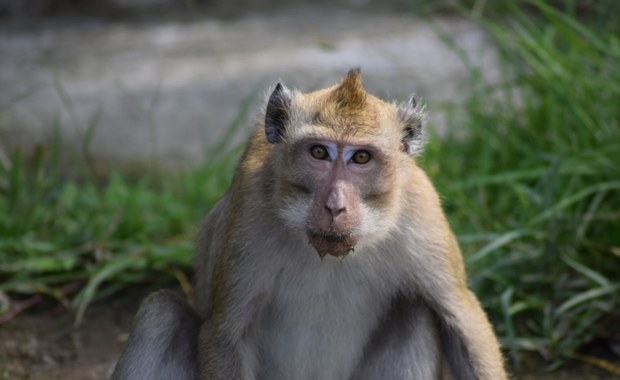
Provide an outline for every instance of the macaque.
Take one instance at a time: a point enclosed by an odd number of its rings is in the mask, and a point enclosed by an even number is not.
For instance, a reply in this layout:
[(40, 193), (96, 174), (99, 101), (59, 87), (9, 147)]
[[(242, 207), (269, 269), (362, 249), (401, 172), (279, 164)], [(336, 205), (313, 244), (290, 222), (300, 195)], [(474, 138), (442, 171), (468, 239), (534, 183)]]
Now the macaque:
[(319, 91), (301, 94), (278, 83), (270, 94), (262, 118), (247, 145), (229, 189), (203, 221), (196, 263), (196, 312), (169, 293), (155, 293), (143, 303), (136, 324), (114, 374), (113, 379), (244, 379), (283, 380), (440, 379), (445, 378), (491, 380), (507, 379), (497, 339), (475, 295), (468, 288), (462, 257), (456, 240), (444, 216), (437, 193), (414, 159), (424, 146), (423, 107), (412, 97), (400, 104), (387, 103), (370, 94), (363, 87), (359, 70), (351, 70), (341, 83)]

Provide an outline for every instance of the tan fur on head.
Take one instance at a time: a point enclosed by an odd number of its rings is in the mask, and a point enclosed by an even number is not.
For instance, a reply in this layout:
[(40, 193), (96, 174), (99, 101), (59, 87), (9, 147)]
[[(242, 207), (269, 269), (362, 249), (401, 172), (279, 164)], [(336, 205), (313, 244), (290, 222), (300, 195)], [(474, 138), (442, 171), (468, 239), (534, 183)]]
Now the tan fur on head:
[(345, 131), (350, 134), (363, 134), (364, 131), (371, 132), (377, 129), (378, 108), (381, 108), (381, 104), (377, 104), (377, 99), (368, 94), (363, 86), (360, 71), (359, 69), (352, 69), (341, 83), (329, 89), (321, 96), (317, 98), (316, 111), (313, 119), (313, 123), (329, 127), (335, 130)]
[(412, 156), (420, 154), (426, 142), (423, 124), (425, 119), (424, 108), (412, 95), (407, 101), (398, 104), (388, 103), (368, 93), (364, 87), (359, 69), (351, 69), (340, 83), (325, 89), (307, 93), (291, 90), (279, 83), (271, 87), (271, 94), (266, 104), (265, 123), (265, 132), (269, 142), (275, 142), (290, 138), (295, 139), (313, 132), (318, 128), (336, 138), (343, 135), (354, 136), (379, 137), (383, 141), (389, 135), (393, 136), (388, 140), (398, 141), (401, 150)]
[(329, 97), (331, 102), (332, 101), (336, 103), (338, 111), (343, 114), (349, 114), (357, 112), (366, 106), (367, 93), (362, 83), (360, 69), (356, 68), (349, 71), (347, 75), (344, 79), (331, 93)]

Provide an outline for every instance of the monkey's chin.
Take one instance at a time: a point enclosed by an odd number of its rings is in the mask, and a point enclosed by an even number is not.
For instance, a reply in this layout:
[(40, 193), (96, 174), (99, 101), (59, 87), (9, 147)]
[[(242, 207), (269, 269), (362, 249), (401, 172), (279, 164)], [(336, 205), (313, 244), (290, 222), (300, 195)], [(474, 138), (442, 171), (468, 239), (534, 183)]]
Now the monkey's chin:
[(349, 253), (354, 250), (354, 248), (357, 242), (357, 239), (349, 233), (342, 234), (323, 232), (309, 231), (308, 236), (310, 244), (315, 248), (321, 259), (327, 255), (330, 255), (342, 259)]

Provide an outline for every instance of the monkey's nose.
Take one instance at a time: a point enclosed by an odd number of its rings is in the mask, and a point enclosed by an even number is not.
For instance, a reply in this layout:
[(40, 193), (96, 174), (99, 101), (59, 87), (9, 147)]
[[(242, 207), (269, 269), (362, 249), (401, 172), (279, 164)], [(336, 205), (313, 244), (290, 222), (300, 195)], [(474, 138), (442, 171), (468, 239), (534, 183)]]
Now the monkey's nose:
[(326, 205), (325, 208), (333, 218), (334, 218), (345, 212), (346, 208), (342, 206), (334, 206)]
[(331, 191), (327, 199), (325, 204), (325, 208), (333, 218), (335, 218), (346, 211), (345, 202), (345, 195), (342, 188), (337, 187)]

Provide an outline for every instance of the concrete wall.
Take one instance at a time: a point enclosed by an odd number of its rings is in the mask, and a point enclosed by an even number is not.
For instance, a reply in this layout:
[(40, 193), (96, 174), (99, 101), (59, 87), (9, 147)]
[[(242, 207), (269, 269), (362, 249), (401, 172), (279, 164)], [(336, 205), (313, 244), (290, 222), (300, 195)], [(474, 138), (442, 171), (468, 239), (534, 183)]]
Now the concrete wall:
[(445, 123), (441, 111), (443, 102), (459, 101), (467, 81), (467, 71), (458, 57), (436, 34), (436, 28), (441, 29), (474, 59), (486, 67), (485, 74), (492, 77), (496, 71), (492, 51), (486, 43), (484, 33), (475, 25), (459, 19), (422, 19), (411, 13), (332, 7), (300, 7), (267, 11), (249, 11), (232, 18), (201, 17), (187, 21), (162, 17), (154, 21), (145, 22), (86, 19), (39, 20), (34, 23), (0, 23), (0, 157), (19, 144), (27, 151), (37, 144), (51, 145), (58, 130), (62, 134), (68, 157), (82, 149), (85, 136), (92, 130), (91, 153), (101, 167), (134, 167), (154, 163), (160, 166), (174, 168), (200, 163), (206, 149), (217, 143), (228, 126), (240, 113), (241, 101), (250, 96), (249, 119), (245, 120), (238, 141), (251, 129), (260, 107), (262, 94), (269, 85), (278, 79), (303, 90), (311, 90), (336, 83), (351, 67), (361, 67), (365, 84), (371, 92), (388, 99), (403, 99), (414, 91), (425, 99), (431, 114), (431, 124), (437, 128), (459, 128)]

